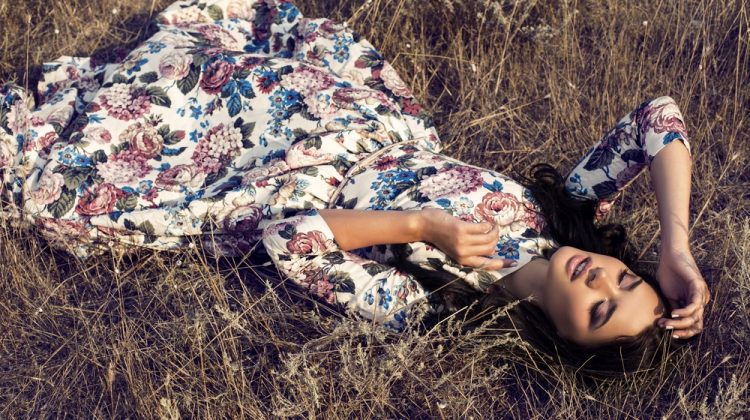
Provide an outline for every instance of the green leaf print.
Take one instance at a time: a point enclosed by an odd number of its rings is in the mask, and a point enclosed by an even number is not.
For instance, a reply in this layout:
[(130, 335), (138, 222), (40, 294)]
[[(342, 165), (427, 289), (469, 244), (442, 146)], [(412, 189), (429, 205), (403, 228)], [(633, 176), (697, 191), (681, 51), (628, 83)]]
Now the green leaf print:
[(290, 224), (285, 224), (284, 229), (280, 230), (277, 234), (282, 238), (287, 240), (291, 240), (291, 239), (296, 232), (296, 227)]
[(321, 149), (322, 145), (322, 141), (320, 137), (321, 136), (314, 136), (305, 140), (304, 145), (306, 149), (310, 149), (314, 148), (317, 149)]
[(166, 93), (163, 88), (156, 86), (150, 86), (146, 89), (150, 96), (150, 102), (155, 105), (167, 107), (167, 108), (171, 107), (171, 101)]
[(132, 211), (136, 208), (138, 200), (136, 195), (131, 194), (118, 200), (115, 205), (117, 209), (126, 212)]
[(383, 264), (377, 263), (370, 263), (372, 264), (367, 264), (363, 265), (363, 267), (367, 272), (369, 275), (374, 276), (378, 274), (386, 271), (390, 269), (392, 267), (391, 266)]
[(308, 167), (301, 168), (300, 172), (305, 175), (313, 177), (315, 177), (319, 174), (319, 170), (317, 166), (306, 166)]
[(107, 162), (108, 158), (106, 152), (103, 150), (97, 150), (92, 154), (91, 158), (94, 163), (103, 163)]
[(74, 190), (78, 188), (85, 179), (89, 176), (91, 172), (91, 168), (74, 167), (70, 167), (62, 171), (66, 188), (70, 190)]
[(152, 71), (153, 72), (148, 72), (143, 74), (139, 77), (139, 81), (143, 82), (141, 83), (149, 84), (157, 81), (159, 77), (157, 73)]
[(212, 5), (207, 8), (207, 12), (210, 18), (214, 20), (222, 20), (223, 18), (223, 12), (220, 6), (216, 5)]
[(350, 278), (346, 278), (337, 283), (336, 284), (335, 289), (337, 292), (348, 293), (352, 294), (355, 293), (355, 285), (352, 279)]
[(113, 76), (112, 81), (112, 83), (116, 84), (121, 83), (128, 83), (128, 78), (123, 75), (119, 73), (117, 73)]
[(249, 122), (251, 123), (243, 124), (241, 127), (241, 131), (243, 139), (244, 140), (249, 140), (254, 130), (255, 126), (255, 122)]
[(62, 192), (60, 198), (54, 202), (49, 204), (47, 208), (51, 215), (56, 218), (61, 218), (71, 210), (76, 198), (76, 194), (75, 190), (70, 190), (66, 187), (62, 187)]
[(213, 184), (223, 178), (226, 177), (228, 172), (226, 167), (222, 167), (219, 171), (211, 173), (207, 176), (204, 182), (203, 188), (207, 188), (208, 186)]
[(194, 63), (191, 63), (189, 73), (182, 79), (177, 81), (177, 87), (182, 93), (186, 95), (194, 89), (198, 82), (200, 75), (200, 64), (196, 64), (196, 56), (192, 56), (194, 57)]

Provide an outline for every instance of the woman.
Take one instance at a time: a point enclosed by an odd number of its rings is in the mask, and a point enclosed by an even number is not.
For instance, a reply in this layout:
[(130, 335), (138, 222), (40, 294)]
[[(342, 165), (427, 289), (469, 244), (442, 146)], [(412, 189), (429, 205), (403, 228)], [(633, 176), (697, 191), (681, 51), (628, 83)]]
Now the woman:
[[(410, 264), (415, 272), (457, 276), (464, 286), (481, 293), (503, 286), (514, 298), (526, 298), (543, 311), (560, 338), (590, 350), (619, 342), (658, 327), (673, 329), (677, 338), (691, 337), (702, 329), (702, 312), (709, 295), (687, 245), (690, 162), (682, 116), (672, 98), (661, 97), (628, 114), (585, 158), (566, 180), (566, 193), (552, 171), (541, 169), (522, 185), (494, 171), (478, 168), (440, 154), (441, 145), (433, 124), (391, 65), (367, 41), (326, 19), (305, 19), (290, 2), (267, 0), (176, 1), (157, 16), (159, 31), (127, 55), (122, 63), (99, 64), (88, 58), (66, 57), (45, 64), (36, 103), (32, 95), (12, 83), (4, 86), (0, 124), (0, 172), (2, 179), (0, 215), (34, 224), (51, 243), (85, 258), (109, 249), (189, 247), (195, 237), (216, 255), (247, 255), (261, 242), (281, 272), (319, 297), (399, 329), (412, 309), (440, 310), (428, 290), (446, 286), (402, 271), (390, 264)], [(617, 229), (574, 228), (563, 212), (553, 210), (560, 202), (582, 211), (578, 219), (604, 214), (621, 189), (650, 163), (655, 183), (663, 238), (658, 278), (667, 302), (620, 261), (591, 251), (614, 253)], [(671, 319), (664, 318), (668, 304), (676, 306)]]

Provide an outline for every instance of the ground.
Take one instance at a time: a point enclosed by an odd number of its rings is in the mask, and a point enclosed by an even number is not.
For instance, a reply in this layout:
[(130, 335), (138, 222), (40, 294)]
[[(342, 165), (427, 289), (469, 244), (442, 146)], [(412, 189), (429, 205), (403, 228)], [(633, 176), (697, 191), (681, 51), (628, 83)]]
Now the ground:
[[(306, 0), (297, 4), (307, 16), (326, 16), (347, 22), (382, 51), (433, 114), (447, 153), (470, 163), (508, 172), (545, 160), (565, 170), (621, 116), (646, 99), (664, 95), (674, 96), (684, 113), (694, 151), (691, 245), (712, 293), (704, 332), (657, 371), (613, 380), (587, 380), (553, 362), (537, 362), (512, 333), (489, 339), (462, 333), (454, 322), (424, 334), (390, 334), (365, 322), (344, 318), (290, 288), (262, 281), (264, 274), (248, 260), (215, 261), (198, 252), (145, 253), (123, 259), (113, 255), (85, 262), (49, 249), (33, 232), (4, 225), (0, 230), (0, 417), (195, 417), (199, 418), (300, 416), (332, 418), (393, 417), (647, 418), (652, 416), (722, 418), (750, 417), (750, 314), (750, 135), (750, 51), (750, 3), (744, 0), (627, 1), (560, 0)], [(0, 77), (34, 85), (40, 63), (64, 55), (118, 55), (148, 36), (148, 22), (169, 0), (30, 0), (26, 2), (0, 0)], [(655, 265), (659, 241), (656, 205), (646, 174), (629, 189), (610, 217), (625, 224), (642, 265)]]

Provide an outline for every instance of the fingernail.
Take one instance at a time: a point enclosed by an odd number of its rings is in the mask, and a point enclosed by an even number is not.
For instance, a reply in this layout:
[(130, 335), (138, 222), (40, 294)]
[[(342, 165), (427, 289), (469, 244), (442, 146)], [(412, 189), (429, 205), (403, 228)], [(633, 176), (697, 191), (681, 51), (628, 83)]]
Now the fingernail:
[(679, 339), (679, 336), (675, 334), (674, 335), (673, 333), (672, 338), (677, 339)]
[(516, 261), (512, 261), (509, 265), (509, 267), (514, 267), (518, 265), (518, 262)]
[(672, 314), (671, 317), (671, 318), (675, 319), (673, 318), (678, 318), (681, 317), (677, 314)]
[(673, 330), (674, 328), (674, 326), (668, 325), (664, 328), (667, 330)]

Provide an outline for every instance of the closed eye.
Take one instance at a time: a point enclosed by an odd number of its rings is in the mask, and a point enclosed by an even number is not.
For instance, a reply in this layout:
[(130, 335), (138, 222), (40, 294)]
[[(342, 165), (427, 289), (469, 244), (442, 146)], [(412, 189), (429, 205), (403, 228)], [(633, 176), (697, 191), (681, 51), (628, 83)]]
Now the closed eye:
[[(597, 329), (605, 325), (612, 316), (617, 307), (616, 303), (609, 301), (600, 300), (590, 307), (590, 329), (593, 330)], [(643, 279), (630, 273), (625, 268), (618, 277), (618, 286), (627, 291), (631, 291), (642, 283)]]
[(628, 291), (632, 290), (643, 282), (642, 278), (633, 274), (629, 273), (627, 268), (620, 273), (618, 280), (618, 286)]

